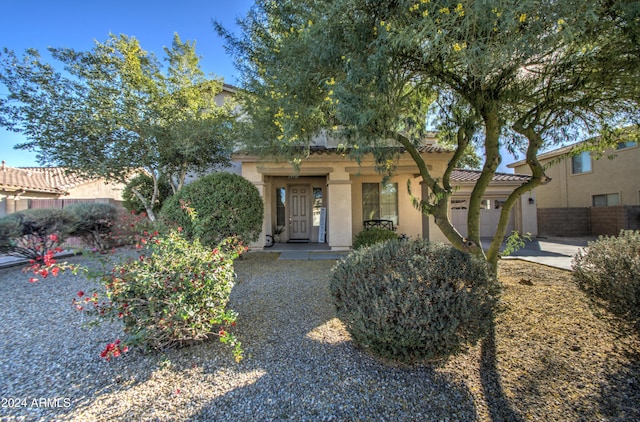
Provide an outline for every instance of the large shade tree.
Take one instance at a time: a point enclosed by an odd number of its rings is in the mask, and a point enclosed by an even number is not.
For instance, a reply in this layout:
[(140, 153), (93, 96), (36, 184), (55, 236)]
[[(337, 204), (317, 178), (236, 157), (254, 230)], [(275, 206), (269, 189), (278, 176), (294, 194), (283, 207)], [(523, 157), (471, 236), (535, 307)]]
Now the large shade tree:
[(154, 55), (143, 50), (136, 38), (110, 34), (104, 43), (97, 42), (91, 51), (80, 51), (64, 48), (49, 48), (50, 55), (61, 65), (56, 67), (44, 62), (37, 50), (29, 50), (21, 57), (5, 49), (0, 55), (0, 81), (9, 91), (8, 97), (0, 100), (0, 125), (23, 134), (27, 141), (16, 147), (35, 151), (41, 164), (62, 166), (72, 171), (113, 181), (127, 182), (135, 173), (144, 173), (151, 178), (154, 187), (147, 192), (132, 189), (142, 202), (151, 219), (155, 219), (153, 208), (158, 198), (158, 181), (165, 177), (170, 180), (175, 192), (181, 188), (188, 172), (203, 172), (228, 163), (230, 159), (232, 126), (234, 121), (233, 106), (230, 102), (218, 104), (215, 97), (223, 90), (222, 80), (207, 78), (200, 68), (194, 42), (182, 42), (176, 33), (170, 48), (165, 47), (165, 67)]
[[(404, 0), (258, 0), (246, 18), (239, 21), (242, 31), (237, 35), (217, 25), (242, 73), (247, 124), (246, 141), (257, 153), (286, 155), (295, 161), (303, 159), (313, 135), (322, 130), (335, 131), (354, 158), (373, 152), (380, 163), (390, 163), (399, 149), (413, 157), (431, 194), (414, 202), (423, 212), (433, 216), (438, 226), (455, 247), (485, 258), (495, 270), (511, 210), (521, 195), (548, 180), (536, 156), (540, 150), (578, 136), (637, 121), (639, 94), (639, 2), (619, 0), (488, 0), (482, 1)], [(505, 202), (495, 237), (485, 254), (480, 241), (480, 202), (500, 163), (503, 150), (524, 153), (533, 177), (512, 192)], [(454, 189), (450, 176), (473, 141), (483, 149), (482, 170), (470, 197), (467, 238), (462, 237), (448, 218), (449, 199)], [(444, 175), (432, 175), (417, 148), (425, 134), (428, 114), (434, 114), (454, 145), (454, 152)]]

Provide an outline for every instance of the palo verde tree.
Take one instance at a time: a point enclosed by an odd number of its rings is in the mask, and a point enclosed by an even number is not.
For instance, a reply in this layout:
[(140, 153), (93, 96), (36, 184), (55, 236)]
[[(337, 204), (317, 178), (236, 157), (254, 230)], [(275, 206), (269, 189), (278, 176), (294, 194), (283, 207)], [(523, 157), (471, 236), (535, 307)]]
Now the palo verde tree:
[(0, 100), (0, 125), (25, 135), (27, 141), (16, 147), (35, 151), (41, 164), (63, 166), (71, 171), (112, 181), (126, 181), (136, 174), (145, 173), (151, 178), (154, 187), (146, 194), (133, 188), (133, 193), (141, 200), (150, 218), (155, 219), (154, 209), (158, 196), (158, 181), (165, 177), (170, 180), (175, 192), (183, 185), (187, 172), (201, 172), (229, 162), (233, 116), (231, 104), (217, 105), (215, 96), (222, 91), (222, 81), (206, 78), (200, 67), (194, 42), (182, 42), (176, 33), (171, 48), (165, 48), (166, 66), (162, 66), (155, 56), (143, 50), (136, 38), (110, 34), (104, 43), (96, 42), (92, 50), (83, 52), (64, 48), (49, 48), (51, 56), (64, 67), (63, 71), (43, 61), (37, 50), (27, 50), (22, 58), (5, 49), (0, 55), (0, 81), (9, 91), (8, 97)]
[[(238, 22), (243, 30), (238, 36), (217, 25), (242, 74), (248, 130), (245, 138), (257, 153), (286, 155), (294, 160), (303, 160), (312, 136), (322, 130), (334, 131), (355, 158), (370, 152), (382, 163), (390, 162), (400, 147), (414, 159), (431, 196), (413, 201), (423, 212), (433, 216), (438, 227), (456, 248), (484, 258), (495, 271), (510, 212), (520, 196), (548, 179), (536, 157), (540, 150), (582, 134), (637, 121), (639, 107), (638, 2), (619, 0), (487, 0), (483, 1), (407, 0), (285, 0), (281, 1), (259, 0), (246, 17)], [(480, 202), (501, 161), (502, 149), (524, 153), (533, 176), (510, 194), (505, 203), (493, 242), (485, 253), (480, 242)], [(468, 217), (468, 235), (465, 239), (452, 225), (447, 214), (452, 191), (451, 174), (475, 139), (483, 151), (481, 174), (471, 194)], [(417, 148), (425, 134), (427, 115), (434, 110), (455, 149), (443, 175), (432, 175)]]

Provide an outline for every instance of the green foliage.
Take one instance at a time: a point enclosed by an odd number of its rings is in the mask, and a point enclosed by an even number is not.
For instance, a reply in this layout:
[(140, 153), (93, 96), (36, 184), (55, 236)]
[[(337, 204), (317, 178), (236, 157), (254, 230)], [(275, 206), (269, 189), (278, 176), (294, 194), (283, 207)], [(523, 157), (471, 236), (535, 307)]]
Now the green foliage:
[(74, 218), (75, 224), (68, 235), (81, 238), (86, 245), (99, 251), (103, 251), (112, 245), (112, 232), (116, 224), (118, 211), (114, 205), (105, 203), (87, 202), (80, 202), (69, 205), (64, 210)]
[(13, 246), (16, 242), (18, 238), (22, 237), (22, 227), (20, 223), (20, 219), (13, 215), (11, 215), (0, 218), (0, 252), (6, 253), (10, 252)]
[[(146, 174), (139, 174), (127, 183), (122, 193), (123, 205), (128, 211), (133, 211), (138, 214), (146, 211), (146, 206), (134, 192), (134, 188), (145, 198), (151, 198), (154, 190), (153, 182), (153, 178)], [(165, 200), (174, 194), (170, 184), (163, 176), (158, 182), (158, 194), (155, 203), (152, 208), (155, 213), (159, 212)]]
[(520, 249), (525, 248), (525, 241), (531, 241), (531, 235), (532, 234), (528, 233), (521, 235), (517, 231), (513, 231), (511, 235), (506, 239), (506, 243), (504, 248), (501, 252), (501, 256), (508, 256)]
[[(433, 215), (439, 228), (453, 245), (488, 260), (495, 269), (511, 211), (520, 196), (548, 179), (536, 157), (540, 149), (576, 138), (580, 133), (598, 132), (607, 126), (622, 126), (638, 120), (640, 93), (640, 57), (637, 40), (640, 28), (636, 3), (623, 0), (605, 2), (564, 0), (410, 1), (327, 0), (306, 1), (294, 0), (258, 0), (245, 19), (241, 20), (239, 36), (217, 25), (218, 32), (226, 38), (228, 50), (237, 58), (243, 81), (243, 98), (247, 115), (244, 138), (253, 152), (290, 158), (298, 163), (306, 157), (314, 136), (322, 131), (338, 139), (355, 160), (370, 152), (383, 164), (398, 157), (398, 146), (409, 153), (417, 164), (423, 183), (433, 195), (417, 200), (422, 212)], [(481, 172), (470, 199), (469, 209), (478, 209), (505, 151), (524, 153), (533, 177), (510, 194), (501, 212), (497, 235), (485, 254), (480, 244), (480, 213), (468, 212), (468, 239), (464, 239), (452, 225), (448, 214), (450, 194), (456, 186), (450, 176), (457, 165), (476, 167), (478, 163), (464, 158), (472, 145), (479, 145), (484, 154)], [(419, 152), (428, 124), (442, 130), (440, 138), (456, 148), (444, 173), (433, 173)]]
[(485, 335), (492, 321), (497, 292), (496, 282), (489, 274), (485, 263), (449, 246), (418, 241), (391, 241), (356, 251), (335, 266), (332, 272), (330, 287), (336, 306), (338, 315), (345, 325), (356, 343), (361, 347), (379, 357), (408, 363), (445, 358), (461, 350), (469, 344), (474, 344)]
[[(203, 172), (229, 162), (233, 123), (233, 106), (229, 101), (219, 107), (215, 98), (223, 89), (223, 81), (207, 79), (201, 69), (194, 42), (182, 42), (176, 33), (171, 47), (165, 49), (168, 67), (164, 68), (154, 55), (145, 51), (134, 37), (110, 34), (104, 43), (96, 42), (90, 51), (77, 51), (66, 48), (48, 48), (52, 56), (65, 70), (64, 74), (44, 61), (36, 49), (27, 50), (22, 58), (6, 49), (0, 53), (0, 81), (10, 94), (5, 98), (0, 98), (0, 125), (24, 135), (28, 141), (16, 147), (37, 151), (39, 162), (64, 167), (82, 174), (123, 182), (129, 179), (132, 169), (141, 169), (158, 183), (164, 176), (179, 190), (188, 172)], [(153, 211), (159, 192), (154, 188), (143, 204), (150, 218), (155, 219)]]
[[(238, 360), (242, 358), (240, 344), (226, 329), (235, 322), (235, 313), (226, 309), (235, 276), (232, 262), (245, 249), (234, 238), (226, 239), (214, 250), (204, 247), (198, 239), (188, 240), (179, 232), (171, 231), (168, 235), (158, 236), (150, 235), (146, 240), (147, 248), (138, 259), (132, 259), (116, 266), (106, 276), (102, 271), (99, 276), (106, 290), (108, 301), (101, 300), (99, 294), (88, 295), (81, 291), (73, 302), (79, 310), (85, 309), (101, 318), (122, 319), (127, 337), (123, 343), (129, 345), (141, 345), (146, 348), (161, 350), (172, 347), (182, 346), (205, 340), (213, 336), (219, 336), (223, 342), (231, 344)], [(115, 350), (118, 355), (121, 350), (111, 345), (102, 354), (108, 358)]]
[[(262, 199), (256, 187), (246, 179), (241, 176), (223, 172), (204, 176), (183, 188), (175, 195), (166, 201), (161, 212), (162, 219), (169, 224), (174, 224), (182, 227), (187, 235), (192, 238), (199, 238), (203, 245), (213, 247), (223, 239), (230, 236), (236, 236), (246, 243), (257, 240), (262, 228), (264, 208)], [(192, 218), (183, 210), (184, 206), (188, 206), (194, 210), (198, 217), (198, 223), (194, 225)]]
[(640, 321), (640, 231), (623, 231), (618, 236), (606, 237), (600, 237), (597, 241), (589, 243), (588, 248), (579, 252), (573, 259), (572, 266), (574, 273), (574, 279), (580, 288), (586, 292), (592, 298), (600, 302), (609, 310), (616, 315)]
[(67, 211), (56, 209), (30, 209), (8, 215), (0, 219), (0, 252), (36, 260), (41, 260), (48, 253), (57, 249), (75, 228), (76, 221)]
[(353, 248), (356, 250), (382, 242), (389, 240), (398, 240), (398, 235), (394, 231), (380, 228), (372, 227), (361, 231), (355, 236)]

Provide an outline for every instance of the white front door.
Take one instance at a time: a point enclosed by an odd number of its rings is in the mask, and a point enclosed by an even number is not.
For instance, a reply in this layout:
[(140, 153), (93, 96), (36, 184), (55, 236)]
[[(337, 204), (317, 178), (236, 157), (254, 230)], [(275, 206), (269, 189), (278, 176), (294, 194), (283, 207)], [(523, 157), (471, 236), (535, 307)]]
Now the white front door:
[(310, 187), (306, 185), (292, 185), (289, 189), (290, 204), (289, 227), (289, 240), (310, 240), (310, 191)]

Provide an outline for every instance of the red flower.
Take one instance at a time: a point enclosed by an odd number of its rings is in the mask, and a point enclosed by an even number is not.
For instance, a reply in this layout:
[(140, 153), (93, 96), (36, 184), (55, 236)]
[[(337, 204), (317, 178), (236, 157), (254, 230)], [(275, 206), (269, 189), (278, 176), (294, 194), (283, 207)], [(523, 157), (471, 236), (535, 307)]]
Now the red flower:
[(57, 242), (59, 239), (57, 235), (55, 234), (51, 234), (49, 237), (49, 239), (53, 242)]
[(30, 284), (31, 283), (34, 283), (39, 281), (39, 279), (35, 278), (33, 278), (33, 277), (29, 279)]
[(77, 296), (79, 297), (83, 297), (85, 293), (82, 291), (78, 291)]
[(51, 272), (53, 275), (54, 276), (58, 276), (59, 270), (61, 270), (57, 267), (53, 267), (55, 268), (52, 268)]

